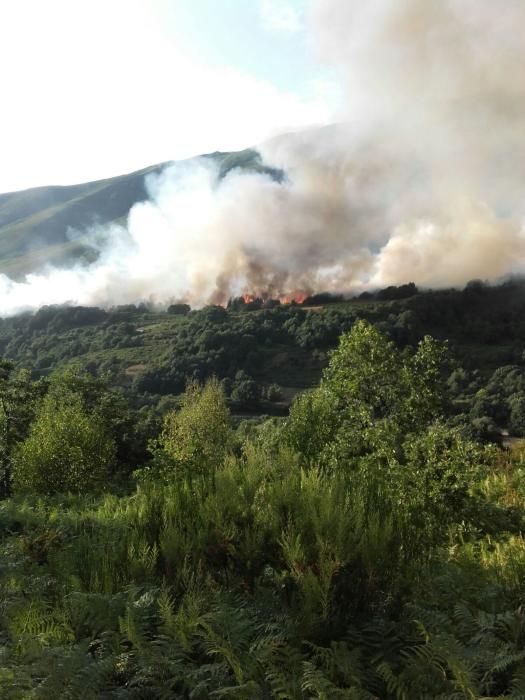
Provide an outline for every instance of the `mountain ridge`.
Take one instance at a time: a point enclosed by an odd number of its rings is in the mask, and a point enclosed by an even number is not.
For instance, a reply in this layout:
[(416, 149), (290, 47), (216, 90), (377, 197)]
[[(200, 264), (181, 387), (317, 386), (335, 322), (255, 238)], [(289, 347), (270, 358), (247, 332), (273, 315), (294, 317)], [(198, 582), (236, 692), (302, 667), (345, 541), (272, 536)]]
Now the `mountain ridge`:
[(180, 161), (167, 161), (125, 174), (80, 184), (44, 186), (0, 194), (0, 272), (16, 280), (21, 280), (28, 274), (50, 265), (60, 267), (95, 260), (98, 253), (90, 244), (88, 239), (89, 229), (96, 225), (106, 226), (115, 223), (123, 223), (133, 205), (149, 198), (145, 183), (147, 175), (158, 174), (167, 167), (178, 162), (189, 162), (203, 158), (213, 159), (218, 165), (220, 177), (224, 177), (230, 170), (237, 168), (251, 171), (266, 172), (275, 177), (279, 176), (278, 171), (264, 166), (258, 152), (252, 148), (233, 152), (216, 152)]

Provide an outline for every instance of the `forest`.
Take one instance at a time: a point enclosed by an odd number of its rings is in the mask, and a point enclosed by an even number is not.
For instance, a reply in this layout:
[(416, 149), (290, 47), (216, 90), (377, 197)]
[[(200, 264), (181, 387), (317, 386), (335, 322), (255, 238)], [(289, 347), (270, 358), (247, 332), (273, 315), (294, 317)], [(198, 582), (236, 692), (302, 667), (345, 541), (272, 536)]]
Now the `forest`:
[(63, 699), (273, 698), (277, 699), (525, 698), (525, 442), (525, 284), (518, 279), (493, 288), (474, 281), (463, 290), (420, 291), (410, 284), (351, 299), (320, 294), (301, 304), (281, 304), (263, 299), (195, 310), (177, 303), (164, 312), (144, 305), (109, 309), (50, 307), (0, 321), (0, 609), (0, 697), (8, 700)]

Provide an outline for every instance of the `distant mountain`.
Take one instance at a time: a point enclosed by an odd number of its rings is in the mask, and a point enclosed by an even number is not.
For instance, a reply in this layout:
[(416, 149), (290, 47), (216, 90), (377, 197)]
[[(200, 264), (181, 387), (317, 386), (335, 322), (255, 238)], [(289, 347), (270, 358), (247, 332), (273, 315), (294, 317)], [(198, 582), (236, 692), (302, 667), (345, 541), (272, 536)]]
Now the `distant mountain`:
[[(0, 195), (0, 272), (8, 275), (14, 279), (21, 279), (25, 274), (41, 269), (47, 262), (57, 266), (66, 266), (77, 261), (89, 261), (96, 258), (98, 252), (88, 244), (87, 230), (96, 224), (124, 223), (131, 207), (136, 203), (148, 199), (145, 183), (146, 175), (159, 173), (172, 162), (165, 162), (125, 175), (79, 185), (41, 187)], [(268, 172), (276, 177), (280, 176), (279, 172), (264, 166), (257, 151), (249, 149), (230, 153), (218, 152), (204, 156), (217, 162), (221, 176), (236, 168), (260, 172)]]

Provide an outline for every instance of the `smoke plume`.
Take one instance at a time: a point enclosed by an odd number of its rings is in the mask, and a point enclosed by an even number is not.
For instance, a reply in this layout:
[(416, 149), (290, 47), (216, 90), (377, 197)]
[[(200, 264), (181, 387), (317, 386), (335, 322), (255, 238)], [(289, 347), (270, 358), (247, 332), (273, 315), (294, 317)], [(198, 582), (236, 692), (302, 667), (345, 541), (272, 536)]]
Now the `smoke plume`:
[(87, 267), (45, 271), (30, 276), (21, 284), (0, 276), (0, 307), (4, 314), (45, 304), (67, 302), (108, 305), (146, 300), (160, 304), (182, 299), (194, 305), (225, 302), (229, 297), (246, 292), (286, 297), (296, 292), (347, 291), (412, 281), (424, 286), (460, 285), (473, 278), (492, 280), (523, 270), (525, 258), (525, 83), (522, 72), (525, 61), (525, 5), (522, 0), (315, 0), (309, 14), (312, 38), (321, 59), (336, 68), (346, 98), (341, 124), (276, 138), (260, 148), (265, 162), (287, 173), (281, 183), (266, 174), (231, 171), (223, 180), (209, 159), (172, 167), (148, 182), (151, 201), (133, 207), (126, 229), (115, 228), (106, 233), (98, 261)]

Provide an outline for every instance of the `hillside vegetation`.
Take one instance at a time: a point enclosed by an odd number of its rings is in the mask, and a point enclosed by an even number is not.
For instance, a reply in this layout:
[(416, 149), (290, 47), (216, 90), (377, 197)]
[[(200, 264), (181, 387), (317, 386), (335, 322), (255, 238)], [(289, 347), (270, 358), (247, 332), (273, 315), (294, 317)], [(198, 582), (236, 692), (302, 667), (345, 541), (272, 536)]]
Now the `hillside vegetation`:
[(29, 368), (35, 376), (45, 377), (57, 369), (77, 364), (94, 375), (106, 377), (112, 385), (123, 390), (135, 408), (144, 414), (167, 409), (185, 389), (188, 379), (202, 382), (214, 375), (220, 379), (232, 412), (237, 416), (284, 415), (297, 392), (316, 386), (331, 350), (342, 333), (351, 329), (357, 319), (367, 319), (392, 338), (399, 347), (414, 347), (426, 334), (448, 341), (457, 366), (450, 371), (448, 389), (451, 401), (450, 413), (458, 420), (465, 420), (477, 435), (493, 435), (499, 428), (520, 436), (525, 426), (525, 355), (525, 284), (518, 280), (494, 288), (473, 282), (463, 291), (451, 290), (419, 292), (409, 285), (346, 301), (324, 295), (311, 298), (306, 306), (232, 300), (227, 309), (214, 306), (191, 312), (186, 305), (174, 305), (166, 311), (153, 311), (146, 307), (126, 306), (108, 310), (77, 307), (44, 307), (40, 311), (0, 321), (0, 354), (22, 368)]
[(318, 294), (303, 305), (233, 299), (226, 308), (213, 306), (195, 311), (180, 303), (163, 312), (135, 306), (113, 308), (53, 307), (0, 321), (0, 548), (0, 697), (7, 700), (217, 698), (350, 698), (410, 700), (414, 698), (520, 698), (525, 696), (525, 488), (525, 354), (525, 283), (515, 280), (494, 288), (474, 281), (463, 290), (419, 291), (411, 284), (349, 299)]
[[(124, 222), (133, 204), (149, 199), (145, 184), (147, 176), (159, 174), (163, 169), (174, 163), (162, 163), (129, 174), (94, 182), (71, 186), (35, 188), (12, 193), (0, 194), (0, 271), (16, 280), (47, 265), (66, 266), (76, 262), (91, 261), (96, 258), (97, 252), (90, 243), (88, 235), (92, 227)], [(218, 164), (219, 173), (222, 177), (233, 168), (262, 171), (278, 176), (277, 172), (264, 167), (257, 152), (249, 150), (230, 153), (216, 153), (204, 156)]]
[[(288, 418), (234, 425), (226, 402), (224, 382), (212, 377), (203, 385), (193, 380), (155, 429), (121, 392), (79, 368), (66, 368), (38, 380), (4, 362), (0, 384), (4, 500), (0, 502), (0, 696), (9, 700), (43, 699), (294, 698), (519, 698), (525, 695), (525, 541), (524, 450), (504, 451), (473, 439), (470, 423), (451, 411), (451, 384), (460, 380), (446, 344), (427, 336), (413, 345), (396, 343), (370, 323), (354, 316), (324, 368), (319, 386), (293, 400)], [(268, 320), (262, 311), (233, 314), (209, 309), (196, 314), (218, 332), (250, 318), (260, 327)], [(319, 311), (272, 310), (285, 316), (298, 343), (300, 325), (322, 318)], [(384, 302), (355, 303), (354, 312), (379, 313)], [(189, 315), (166, 326), (188, 331), (196, 318)], [(475, 294), (505, 294), (476, 287)], [(166, 333), (158, 313), (156, 334)], [(516, 364), (501, 383), (522, 370)], [(350, 314), (344, 305), (330, 314)], [(151, 431), (146, 447), (139, 440)]]

